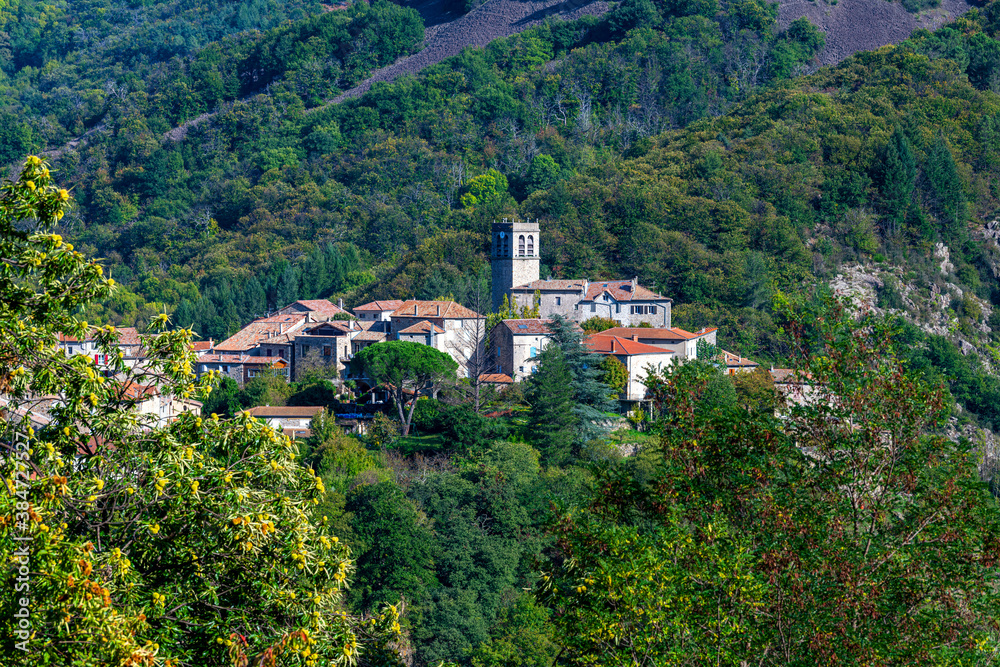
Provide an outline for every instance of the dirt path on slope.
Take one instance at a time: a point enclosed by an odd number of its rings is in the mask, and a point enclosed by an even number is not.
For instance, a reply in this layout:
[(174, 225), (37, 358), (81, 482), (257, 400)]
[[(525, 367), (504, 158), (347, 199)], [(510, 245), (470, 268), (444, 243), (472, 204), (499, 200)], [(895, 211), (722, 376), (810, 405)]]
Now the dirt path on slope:
[(913, 31), (919, 28), (934, 30), (950, 20), (968, 11), (973, 6), (964, 0), (943, 0), (940, 7), (924, 11), (917, 15), (908, 13), (899, 2), (888, 2), (884, 0), (838, 0), (836, 4), (829, 4), (823, 0), (781, 0), (779, 8), (779, 25), (783, 28), (798, 18), (804, 16), (826, 34), (826, 46), (818, 57), (823, 65), (836, 64), (856, 52), (872, 50), (907, 39)]
[[(425, 47), (417, 53), (399, 60), (394, 63), (375, 72), (365, 81), (333, 99), (332, 104), (363, 95), (375, 82), (390, 82), (403, 75), (415, 74), (427, 67), (459, 53), (468, 46), (484, 46), (496, 39), (512, 35), (539, 24), (547, 18), (556, 16), (570, 21), (588, 15), (601, 15), (609, 9), (609, 3), (603, 0), (489, 0), (484, 4), (465, 15), (448, 22), (436, 21), (426, 30)], [(439, 2), (423, 3), (430, 12)]]

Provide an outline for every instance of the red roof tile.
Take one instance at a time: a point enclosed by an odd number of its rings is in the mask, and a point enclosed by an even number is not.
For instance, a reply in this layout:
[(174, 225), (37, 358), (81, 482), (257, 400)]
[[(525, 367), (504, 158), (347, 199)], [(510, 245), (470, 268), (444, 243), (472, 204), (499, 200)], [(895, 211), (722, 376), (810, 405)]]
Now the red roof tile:
[(618, 336), (628, 338), (632, 338), (636, 336), (643, 339), (653, 339), (665, 341), (676, 341), (696, 339), (714, 330), (715, 329), (704, 330), (698, 333), (692, 333), (676, 327), (670, 328), (619, 327), (615, 327), (600, 332), (601, 335), (605, 335)]
[(371, 331), (364, 331), (353, 337), (352, 341), (383, 341), (387, 338), (385, 332)]
[(459, 319), (467, 319), (482, 318), (483, 316), (453, 301), (431, 301), (407, 300), (392, 313), (391, 317), (409, 317)]
[(552, 321), (548, 319), (512, 319), (502, 321), (503, 325), (507, 327), (514, 335), (529, 335), (550, 334), (548, 324)]
[(618, 280), (616, 281), (601, 281), (589, 283), (586, 293), (582, 301), (592, 301), (606, 292), (617, 301), (650, 300), (669, 300), (630, 280)]
[(482, 374), (479, 378), (480, 382), (495, 384), (512, 384), (513, 380), (509, 375), (503, 374)]
[(383, 300), (381, 301), (375, 301), (367, 303), (352, 309), (354, 312), (363, 311), (376, 311), (381, 312), (390, 311), (394, 311), (404, 304), (404, 301), (400, 300)]
[(718, 356), (715, 358), (725, 363), (727, 367), (756, 367), (760, 365), (758, 363), (722, 349)]
[[(262, 342), (278, 343), (279, 341), (271, 339), (286, 333), (300, 329), (305, 321), (305, 316), (301, 314), (288, 314), (262, 318), (254, 321), (226, 340), (216, 345), (216, 349), (222, 352), (248, 351)], [(282, 342), (288, 342), (288, 338)]]
[(627, 356), (647, 354), (673, 354), (672, 351), (638, 342), (630, 339), (616, 336), (601, 334), (590, 335), (583, 343), (594, 352), (610, 355), (623, 355)]
[(430, 328), (433, 326), (436, 333), (444, 333), (444, 329), (435, 325), (428, 321), (424, 320), (399, 331), (398, 334), (425, 334), (430, 332)]

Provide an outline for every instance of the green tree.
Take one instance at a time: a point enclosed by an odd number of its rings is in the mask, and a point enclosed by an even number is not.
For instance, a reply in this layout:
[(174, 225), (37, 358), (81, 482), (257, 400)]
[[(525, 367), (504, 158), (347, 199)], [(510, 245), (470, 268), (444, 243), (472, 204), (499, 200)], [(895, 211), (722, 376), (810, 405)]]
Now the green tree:
[(605, 330), (621, 326), (621, 323), (615, 320), (599, 316), (595, 316), (583, 321), (580, 325), (584, 332), (589, 333), (598, 333)]
[(1000, 596), (988, 582), (997, 565), (991, 555), (1000, 545), (1000, 511), (978, 476), (975, 458), (965, 446), (933, 434), (947, 414), (944, 395), (901, 361), (894, 343), (898, 333), (893, 323), (868, 315), (857, 319), (839, 302), (820, 300), (808, 306), (779, 301), (796, 367), (812, 384), (815, 401), (794, 407), (781, 419), (765, 411), (698, 409), (707, 379), (691, 373), (676, 374), (667, 382), (658, 469), (649, 481), (632, 475), (627, 465), (600, 473), (590, 510), (562, 514), (553, 527), (560, 541), (542, 581), (543, 597), (555, 608), (553, 618), (566, 649), (563, 664), (739, 664), (752, 655), (764, 664), (861, 664), (891, 656), (900, 663), (930, 665), (987, 662), (999, 643), (993, 621), (1000, 610)]
[(402, 436), (408, 435), (416, 401), (422, 395), (430, 395), (447, 380), (454, 379), (458, 365), (450, 356), (429, 346), (407, 341), (390, 341), (367, 347), (354, 356), (351, 362), (352, 372), (370, 381), (372, 385), (385, 388), (391, 395), (396, 405), (402, 427)]
[(909, 142), (902, 130), (897, 126), (890, 138), (884, 152), (882, 189), (888, 218), (892, 225), (892, 232), (896, 231), (905, 218), (912, 203), (912, 196), (916, 185), (917, 169), (916, 161)]
[(950, 242), (964, 237), (964, 226), (967, 216), (967, 201), (955, 161), (947, 142), (942, 134), (939, 134), (927, 157), (925, 173), (935, 199), (937, 211), (941, 220), (945, 239)]
[(465, 188), (465, 192), (460, 198), (460, 202), (463, 207), (478, 210), (487, 215), (496, 215), (508, 204), (510, 197), (508, 190), (508, 182), (505, 176), (495, 169), (489, 169), (486, 173), (471, 179)]
[(599, 366), (602, 373), (599, 380), (618, 394), (624, 393), (628, 387), (629, 378), (627, 369), (623, 363), (616, 357), (612, 355), (607, 355), (601, 362)]
[(607, 419), (607, 412), (615, 408), (614, 394), (607, 385), (599, 380), (602, 372), (599, 367), (602, 360), (601, 355), (591, 352), (582, 342), (582, 337), (576, 325), (559, 315), (554, 315), (548, 326), (551, 333), (551, 344), (560, 347), (571, 376), (571, 395), (573, 403), (573, 413), (578, 420), (577, 435), (580, 444), (600, 435), (604, 432), (603, 424)]
[(559, 465), (568, 460), (577, 436), (574, 426), (579, 422), (573, 411), (574, 405), (573, 401), (572, 376), (563, 351), (558, 345), (548, 345), (538, 357), (537, 372), (531, 376), (526, 397), (531, 407), (529, 415), (530, 432), (544, 459), (548, 464)]
[[(344, 615), (342, 596), (354, 567), (347, 549), (309, 514), (324, 490), (322, 482), (298, 462), (295, 443), (245, 415), (232, 421), (186, 413), (164, 427), (140, 413), (128, 388), (156, 382), (163, 397), (187, 397), (211, 390), (208, 379), (195, 381), (191, 330), (166, 331), (167, 316), (160, 316), (143, 343), (149, 357), (143, 368), (130, 368), (117, 350), (118, 334), (112, 326), (95, 328), (74, 315), (93, 301), (110, 295), (116, 284), (51, 229), (69, 204), (69, 193), (52, 185), (46, 164), (31, 156), (16, 182), (4, 184), (0, 196), (0, 354), (0, 380), (12, 414), (26, 415), (38, 395), (61, 396), (43, 427), (26, 416), (0, 421), (0, 469), (7, 493), (0, 494), (0, 552), (17, 555), (22, 567), (4, 569), (0, 594), (5, 656), (15, 655), (19, 665), (227, 665), (278, 659), (299, 664), (351, 664), (361, 652), (373, 663), (400, 664), (386, 643), (399, 636), (398, 615), (391, 607), (371, 621)], [(95, 336), (108, 365), (96, 369), (92, 356), (66, 356), (56, 341), (61, 334)], [(20, 624), (17, 617), (26, 606), (30, 615)]]

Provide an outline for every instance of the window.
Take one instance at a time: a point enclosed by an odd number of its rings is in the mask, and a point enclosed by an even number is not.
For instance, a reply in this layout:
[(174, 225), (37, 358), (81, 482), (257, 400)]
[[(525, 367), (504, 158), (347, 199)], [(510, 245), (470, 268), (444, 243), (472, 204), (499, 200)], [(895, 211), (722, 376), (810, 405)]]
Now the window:
[(561, 297), (556, 297), (555, 300), (556, 305), (559, 306), (561, 305)]
[(501, 257), (505, 257), (509, 256), (509, 242), (508, 238), (505, 234), (502, 238), (502, 248)]
[(283, 359), (285, 356), (285, 350), (283, 349), (279, 349), (278, 352), (278, 356)]
[(524, 366), (520, 366), (519, 368), (519, 372), (523, 374), (525, 369)]
[(590, 312), (596, 312), (596, 304), (594, 303), (592, 303), (590, 308)]
[(620, 304), (616, 304), (615, 308), (615, 312), (618, 313), (622, 312), (621, 311), (621, 306)]
[(302, 345), (301, 347), (302, 353), (304, 356), (308, 354), (310, 347), (309, 345)]
[(524, 235), (520, 235), (518, 241), (518, 256), (525, 256), (525, 239)]
[(534, 245), (533, 236), (529, 235), (527, 238), (527, 254), (530, 256), (534, 256)]
[(323, 356), (327, 357), (332, 356), (332, 350), (330, 346), (323, 346)]
[(535, 358), (537, 355), (537, 348), (533, 346), (533, 347), (530, 348), (530, 358)]

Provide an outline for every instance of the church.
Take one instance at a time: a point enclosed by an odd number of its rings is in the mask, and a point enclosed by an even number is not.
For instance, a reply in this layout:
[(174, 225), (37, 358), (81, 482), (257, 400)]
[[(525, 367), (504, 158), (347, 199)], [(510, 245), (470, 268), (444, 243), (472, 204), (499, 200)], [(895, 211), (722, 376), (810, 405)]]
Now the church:
[(502, 306), (504, 295), (516, 307), (533, 306), (536, 292), (541, 294), (540, 317), (546, 318), (559, 314), (570, 320), (582, 322), (593, 317), (601, 317), (617, 321), (624, 327), (632, 327), (644, 324), (657, 328), (671, 328), (671, 299), (660, 295), (638, 284), (637, 277), (630, 280), (605, 280), (591, 281), (587, 278), (567, 280), (540, 279), (540, 229), (538, 220), (514, 221), (505, 219), (492, 225), (491, 265), (492, 271), (492, 307), (495, 312)]

